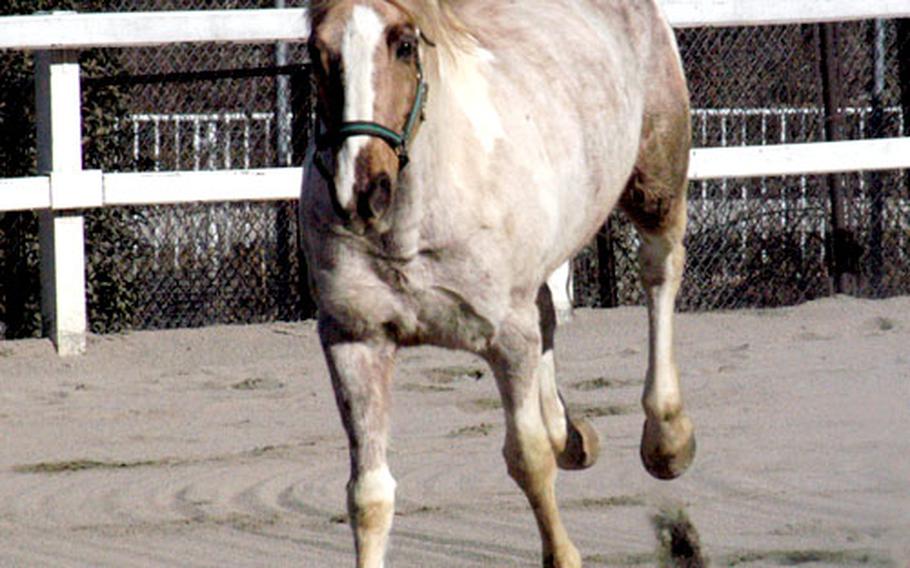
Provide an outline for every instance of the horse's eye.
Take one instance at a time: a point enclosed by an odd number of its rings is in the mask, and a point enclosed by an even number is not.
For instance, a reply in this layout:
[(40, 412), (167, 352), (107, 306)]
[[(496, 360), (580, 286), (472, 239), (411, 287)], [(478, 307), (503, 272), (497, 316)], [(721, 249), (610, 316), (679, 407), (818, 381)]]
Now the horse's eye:
[(396, 51), (396, 56), (399, 60), (406, 61), (413, 59), (416, 53), (416, 42), (411, 39), (402, 39), (398, 45)]

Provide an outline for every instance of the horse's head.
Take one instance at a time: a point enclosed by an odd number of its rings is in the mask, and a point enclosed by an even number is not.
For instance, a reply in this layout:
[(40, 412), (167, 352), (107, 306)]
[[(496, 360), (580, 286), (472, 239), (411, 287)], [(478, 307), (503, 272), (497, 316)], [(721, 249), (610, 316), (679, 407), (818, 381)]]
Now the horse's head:
[(410, 15), (390, 2), (371, 0), (328, 1), (314, 2), (311, 9), (312, 25), (309, 46), (318, 93), (317, 108), (317, 148), (314, 163), (329, 183), (335, 210), (345, 219), (355, 216), (368, 225), (381, 219), (392, 203), (399, 176), (408, 163), (408, 146), (419, 124), (426, 93), (420, 60), (420, 32)]

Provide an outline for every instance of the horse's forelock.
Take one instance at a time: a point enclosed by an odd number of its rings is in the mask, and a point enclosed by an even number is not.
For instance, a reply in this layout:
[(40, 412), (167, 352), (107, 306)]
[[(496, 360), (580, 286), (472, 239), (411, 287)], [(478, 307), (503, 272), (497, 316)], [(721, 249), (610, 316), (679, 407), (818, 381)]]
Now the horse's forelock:
[(472, 44), (473, 40), (469, 31), (455, 13), (450, 0), (387, 0), (397, 6), (410, 15), (423, 34), (428, 40), (451, 56), (460, 48), (466, 48)]
[[(452, 10), (452, 0), (384, 0), (389, 4), (395, 7), (406, 15), (420, 30), (423, 35), (431, 42), (451, 54), (458, 47), (465, 47), (470, 41), (470, 34)], [(341, 0), (312, 0), (309, 9), (310, 20), (312, 25), (318, 25), (332, 7), (338, 4)]]
[(311, 0), (308, 10), (308, 15), (311, 27), (315, 27), (324, 20), (325, 16), (328, 11), (338, 1), (334, 0)]

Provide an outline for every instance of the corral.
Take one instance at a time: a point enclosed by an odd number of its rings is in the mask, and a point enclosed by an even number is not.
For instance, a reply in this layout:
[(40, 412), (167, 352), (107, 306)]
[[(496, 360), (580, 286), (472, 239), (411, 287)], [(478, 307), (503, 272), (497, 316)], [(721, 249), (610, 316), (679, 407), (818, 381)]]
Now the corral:
[[(0, 470), (5, 495), (0, 513), (0, 565), (339, 565), (349, 561), (349, 537), (340, 507), (346, 461), (342, 438), (312, 326), (307, 322), (87, 337), (89, 354), (77, 359), (56, 359), (48, 343), (36, 340), (0, 344), (0, 410), (5, 448)], [(702, 428), (701, 454), (693, 473), (671, 486), (647, 480), (635, 458), (644, 325), (641, 308), (582, 312), (560, 333), (561, 380), (570, 400), (605, 436), (605, 460), (588, 473), (562, 475), (559, 487), (567, 518), (591, 565), (652, 565), (658, 561), (649, 518), (663, 507), (686, 512), (700, 532), (705, 555), (720, 565), (806, 564), (903, 566), (910, 558), (903, 536), (910, 527), (906, 456), (909, 305), (903, 297), (877, 302), (838, 296), (793, 308), (681, 316), (679, 356), (690, 404)], [(791, 304), (841, 287), (860, 295), (883, 296), (904, 291), (906, 272), (882, 267), (905, 262), (910, 217), (903, 174), (858, 174), (848, 182), (800, 174), (907, 168), (907, 138), (863, 142), (696, 151), (693, 167), (694, 246), (724, 248), (727, 255), (693, 269), (684, 307)], [(249, 232), (247, 209), (262, 206), (280, 241), (293, 239), (286, 201), (255, 205), (246, 199), (292, 199), (300, 178), (294, 169), (167, 173), (159, 170), (274, 166), (293, 153), (290, 137), (270, 163), (258, 164), (253, 147), (272, 136), (272, 113), (160, 114), (146, 112), (118, 118), (139, 173), (84, 171), (74, 158), (72, 131), (56, 142), (44, 135), (42, 175), (3, 181), (5, 209), (43, 209), (66, 232), (83, 208), (187, 202), (185, 219), (201, 237), (182, 241), (164, 207), (125, 210), (161, 249), (129, 272), (132, 283), (156, 270), (170, 274), (181, 312), (199, 309), (198, 325), (215, 321), (236, 298), (186, 287), (183, 261), (202, 258), (242, 258), (248, 263), (232, 280), (253, 279), (245, 322), (300, 315), (294, 282), (272, 278), (269, 255)], [(394, 565), (528, 565), (536, 558), (534, 530), (497, 457), (503, 427), (494, 390), (478, 361), (451, 353), (423, 350), (406, 353), (396, 381), (396, 440), (392, 456), (402, 489), (391, 560)], [(750, 144), (758, 130), (762, 144), (828, 141), (831, 114), (856, 138), (907, 135), (902, 102), (869, 101), (868, 106), (703, 108), (694, 113), (696, 137), (705, 146)], [(614, 288), (579, 300), (587, 304), (634, 303), (637, 292), (621, 279), (634, 272), (623, 253), (634, 246), (617, 233), (603, 250), (598, 242), (575, 264)], [(46, 50), (38, 72), (71, 90), (73, 57)], [(792, 281), (771, 298), (750, 298), (757, 288), (729, 263)], [(124, 327), (170, 327), (183, 316), (162, 310)], [(768, 23), (724, 11), (718, 2), (714, 24)], [(907, 16), (898, 3), (881, 2), (881, 11), (851, 17)], [(846, 263), (832, 250), (858, 245)], [(273, 30), (251, 40), (292, 39)], [(47, 25), (67, 26), (66, 15), (48, 16)], [(174, 149), (173, 167), (160, 167), (167, 148)], [(717, 211), (744, 222), (727, 228)], [(854, 241), (837, 242), (838, 229), (852, 234)], [(900, 27), (872, 26), (883, 37)], [(103, 89), (106, 79), (95, 77), (87, 85)], [(791, 259), (809, 260), (790, 274)], [(823, 38), (803, 29), (793, 37)], [(73, 285), (62, 270), (56, 282)], [(5, 290), (17, 281), (5, 272)], [(789, 182), (761, 176), (792, 175)]]

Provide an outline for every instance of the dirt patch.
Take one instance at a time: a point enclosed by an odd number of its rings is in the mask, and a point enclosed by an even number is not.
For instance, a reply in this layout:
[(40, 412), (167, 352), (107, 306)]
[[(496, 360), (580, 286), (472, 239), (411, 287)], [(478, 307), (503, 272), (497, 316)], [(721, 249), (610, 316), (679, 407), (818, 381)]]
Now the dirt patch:
[(482, 413), (494, 411), (502, 409), (502, 401), (498, 398), (478, 398), (467, 401), (464, 401), (457, 404), (459, 408), (465, 411), (475, 413)]
[(656, 553), (649, 553), (625, 554), (619, 553), (617, 554), (589, 555), (583, 558), (585, 566), (591, 565), (600, 566), (645, 566), (652, 567), (657, 565), (658, 557)]
[(894, 319), (886, 317), (878, 317), (873, 320), (871, 327), (879, 331), (885, 332), (892, 331), (898, 328), (899, 325)]
[(567, 500), (563, 505), (564, 508), (580, 509), (605, 509), (621, 507), (643, 507), (647, 505), (645, 498), (640, 495), (621, 495), (612, 497), (596, 498), (588, 498), (577, 500)]
[(54, 474), (94, 470), (119, 470), (149, 467), (163, 467), (172, 464), (169, 460), (114, 461), (102, 461), (83, 459), (67, 461), (39, 463), (15, 466), (11, 469), (16, 473), (31, 474)]
[(708, 565), (702, 553), (701, 541), (697, 530), (683, 507), (682, 508), (664, 509), (652, 517), (652, 522), (658, 542), (658, 565), (662, 568), (702, 568)]
[(485, 375), (485, 370), (479, 367), (467, 366), (449, 366), (447, 367), (439, 367), (430, 369), (426, 371), (427, 377), (432, 381), (437, 383), (448, 384), (458, 381), (467, 380), (481, 380)]
[(235, 390), (246, 391), (271, 391), (285, 388), (285, 384), (274, 379), (268, 378), (249, 378), (233, 384), (230, 387)]
[(635, 386), (639, 386), (643, 384), (643, 380), (627, 379), (610, 379), (603, 377), (577, 382), (570, 385), (572, 389), (584, 392), (592, 391), (611, 388), (621, 388)]
[(452, 386), (435, 384), (406, 383), (399, 386), (398, 388), (403, 391), (421, 393), (432, 393), (451, 392), (456, 389)]
[(570, 405), (570, 413), (574, 416), (585, 418), (613, 417), (634, 414), (640, 411), (640, 407), (634, 404), (605, 404), (601, 405)]
[(895, 563), (889, 559), (870, 551), (856, 550), (769, 550), (757, 551), (744, 551), (728, 555), (720, 559), (723, 566), (746, 566), (750, 565), (763, 566), (771, 565), (782, 566), (797, 566), (807, 564), (819, 564), (827, 566), (855, 566), (896, 567)]
[(475, 437), (486, 436), (490, 434), (494, 430), (495, 426), (489, 423), (481, 423), (481, 424), (462, 427), (449, 432), (448, 437), (453, 438)]
[(172, 467), (218, 463), (241, 459), (259, 458), (287, 450), (291, 446), (276, 446), (268, 445), (233, 454), (195, 458), (167, 458), (143, 460), (108, 460), (80, 459), (50, 462), (41, 462), (32, 464), (16, 465), (11, 468), (13, 472), (21, 474), (58, 474), (97, 470), (126, 470), (144, 468)]

